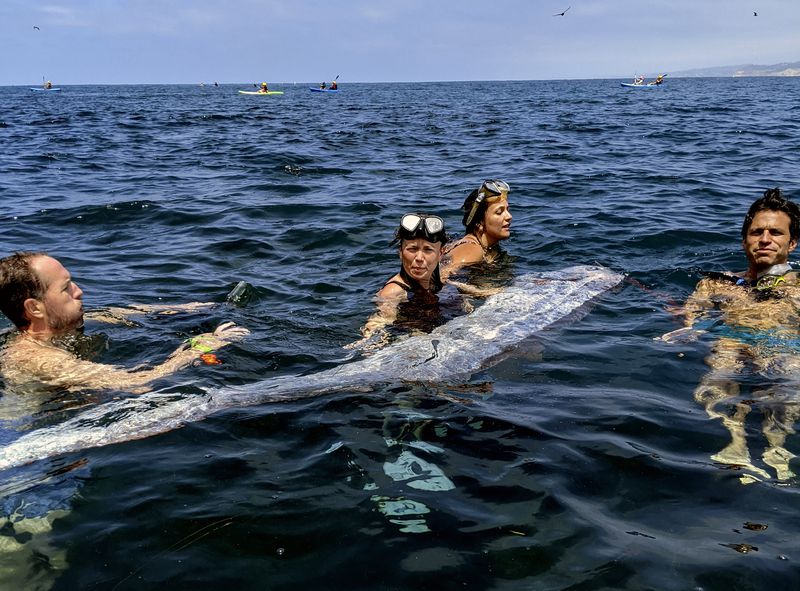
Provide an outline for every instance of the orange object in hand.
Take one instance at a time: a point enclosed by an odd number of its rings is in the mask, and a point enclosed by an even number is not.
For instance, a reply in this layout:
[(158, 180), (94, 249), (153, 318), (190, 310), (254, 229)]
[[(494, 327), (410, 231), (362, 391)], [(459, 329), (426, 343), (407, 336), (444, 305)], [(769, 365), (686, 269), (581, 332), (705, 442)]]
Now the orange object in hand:
[(202, 360), (205, 364), (210, 365), (218, 365), (223, 363), (214, 353), (204, 353), (199, 356), (200, 360)]

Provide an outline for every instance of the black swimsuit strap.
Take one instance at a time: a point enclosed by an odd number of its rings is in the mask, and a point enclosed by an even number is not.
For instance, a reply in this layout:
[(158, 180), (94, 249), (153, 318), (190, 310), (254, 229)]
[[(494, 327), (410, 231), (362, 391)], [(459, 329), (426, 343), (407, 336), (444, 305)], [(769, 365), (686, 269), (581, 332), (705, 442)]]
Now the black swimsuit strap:
[(456, 248), (464, 244), (468, 243), (478, 245), (482, 250), (485, 256), (487, 251), (487, 250), (474, 235), (469, 234), (460, 240), (448, 246), (447, 248), (442, 254), (447, 254), (451, 252)]
[(439, 266), (437, 265), (430, 279), (430, 289), (425, 289), (412, 277), (402, 267), (399, 273), (400, 277), (407, 284), (404, 286), (394, 280), (390, 280), (388, 283), (394, 282), (410, 293), (425, 292), (436, 294), (442, 289), (443, 283), (441, 279)]
[(404, 283), (400, 281), (394, 280), (390, 280), (384, 285), (394, 284), (400, 287), (406, 291), (407, 292), (413, 291), (412, 290), (412, 288)]

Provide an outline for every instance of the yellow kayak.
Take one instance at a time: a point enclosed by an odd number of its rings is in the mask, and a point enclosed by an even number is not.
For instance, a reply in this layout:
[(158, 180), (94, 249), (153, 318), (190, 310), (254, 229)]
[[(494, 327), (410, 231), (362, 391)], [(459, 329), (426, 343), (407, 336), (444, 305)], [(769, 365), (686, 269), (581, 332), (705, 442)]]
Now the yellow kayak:
[(265, 92), (259, 91), (247, 91), (239, 90), (238, 93), (246, 95), (281, 95), (285, 93), (281, 91), (269, 91)]

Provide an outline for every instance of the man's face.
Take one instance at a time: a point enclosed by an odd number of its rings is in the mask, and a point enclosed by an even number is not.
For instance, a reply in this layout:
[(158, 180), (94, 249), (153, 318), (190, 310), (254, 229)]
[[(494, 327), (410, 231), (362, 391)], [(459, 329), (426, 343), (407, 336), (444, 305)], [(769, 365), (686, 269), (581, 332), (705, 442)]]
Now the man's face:
[(54, 332), (63, 332), (82, 327), (83, 321), (82, 290), (72, 281), (69, 273), (56, 259), (46, 256), (41, 256), (32, 261), (32, 269), (39, 277), (45, 288), (45, 293), (42, 302), (44, 306), (45, 320), (49, 329)]
[(790, 237), (790, 217), (785, 213), (781, 211), (762, 210), (755, 215), (742, 242), (751, 267), (758, 271), (763, 271), (774, 265), (787, 262), (789, 253), (795, 249), (797, 242)]

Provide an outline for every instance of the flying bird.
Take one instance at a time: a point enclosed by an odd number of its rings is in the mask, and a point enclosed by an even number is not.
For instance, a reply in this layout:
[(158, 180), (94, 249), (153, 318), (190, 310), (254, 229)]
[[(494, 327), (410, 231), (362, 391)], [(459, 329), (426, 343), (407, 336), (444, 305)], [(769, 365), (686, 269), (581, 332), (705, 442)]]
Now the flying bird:
[(570, 5), (567, 9), (560, 13), (552, 15), (553, 16), (565, 16), (566, 12), (572, 7)]
[(33, 28), (33, 29), (40, 30), (40, 28), (39, 27), (34, 25)]

